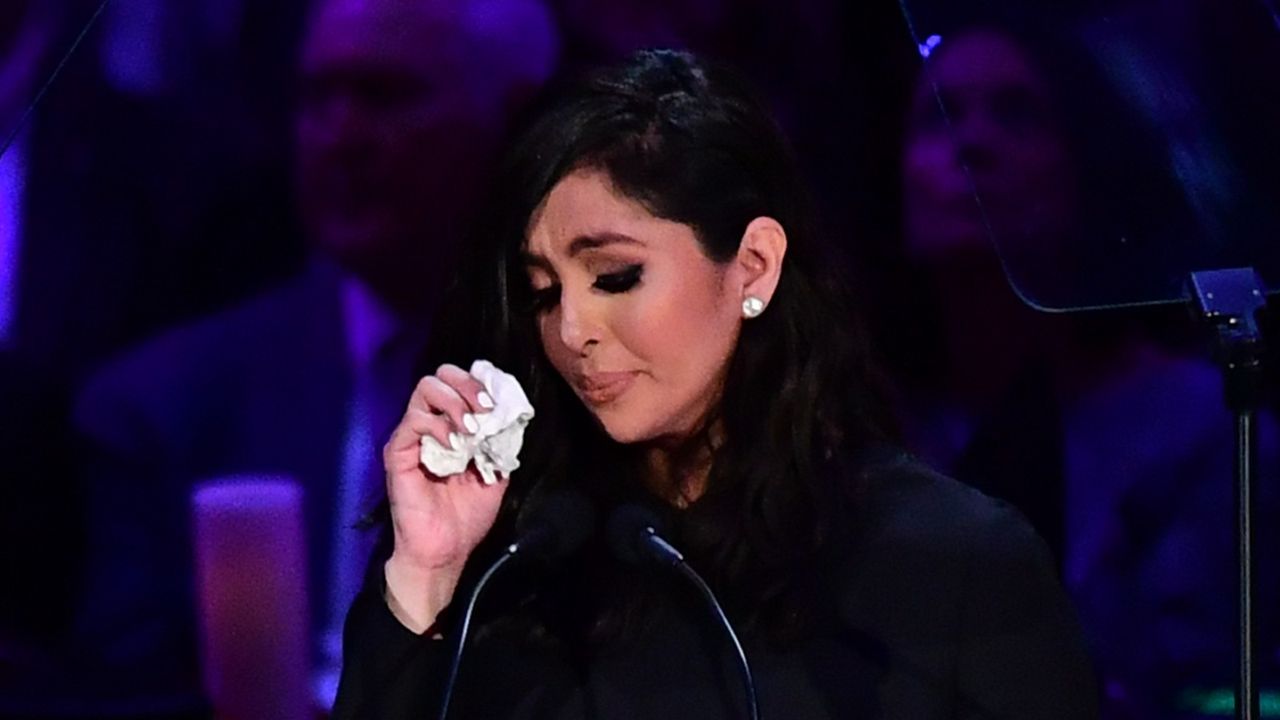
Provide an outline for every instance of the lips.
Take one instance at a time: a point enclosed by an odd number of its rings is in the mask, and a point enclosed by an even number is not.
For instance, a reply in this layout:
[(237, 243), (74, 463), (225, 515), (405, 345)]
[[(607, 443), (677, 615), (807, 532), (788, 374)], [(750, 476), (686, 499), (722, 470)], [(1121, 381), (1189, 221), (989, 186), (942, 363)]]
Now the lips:
[(638, 373), (634, 372), (603, 372), (579, 375), (574, 378), (573, 384), (579, 395), (586, 403), (593, 405), (605, 405), (616, 400), (631, 387)]

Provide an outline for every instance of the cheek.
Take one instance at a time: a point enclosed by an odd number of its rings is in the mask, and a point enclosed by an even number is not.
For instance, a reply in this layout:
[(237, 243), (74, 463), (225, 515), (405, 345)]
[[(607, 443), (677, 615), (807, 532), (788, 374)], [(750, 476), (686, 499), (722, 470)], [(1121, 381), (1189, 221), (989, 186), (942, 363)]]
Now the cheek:
[(933, 202), (949, 194), (968, 191), (968, 179), (958, 161), (955, 145), (949, 137), (936, 134), (925, 134), (910, 142), (903, 158), (903, 179), (906, 201), (910, 203)]
[(1064, 148), (1053, 142), (1022, 143), (1012, 155), (1011, 171), (1006, 179), (1012, 209), (1023, 213), (1056, 215), (1068, 209), (1062, 206), (1070, 203), (1074, 184), (1074, 173)]
[(1060, 183), (1068, 172), (1065, 149), (1052, 134), (1046, 131), (1028, 133), (1026, 137), (1011, 139), (1003, 143), (1000, 148), (1002, 157), (1006, 158), (1010, 174), (1020, 181), (1044, 184), (1053, 184)]
[(618, 336), (636, 356), (653, 364), (654, 373), (657, 378), (682, 385), (700, 383), (715, 375), (736, 338), (736, 313), (726, 312), (727, 301), (718, 282), (684, 281), (655, 296), (654, 301), (631, 309), (616, 321)]
[(654, 302), (633, 305), (611, 317), (610, 325), (615, 335), (631, 354), (643, 361), (659, 364), (658, 370), (679, 352), (679, 348), (685, 344), (687, 335), (682, 325), (684, 319), (678, 305), (669, 297), (660, 297)]
[(542, 315), (538, 321), (538, 333), (544, 353), (551, 364), (561, 376), (565, 376), (572, 359), (572, 352), (561, 340), (559, 332), (559, 313), (557, 309)]

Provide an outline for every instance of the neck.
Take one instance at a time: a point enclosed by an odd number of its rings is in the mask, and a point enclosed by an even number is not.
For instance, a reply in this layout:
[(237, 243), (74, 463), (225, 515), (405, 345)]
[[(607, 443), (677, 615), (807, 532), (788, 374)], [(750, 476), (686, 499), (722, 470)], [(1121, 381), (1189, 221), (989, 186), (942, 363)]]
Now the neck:
[(678, 440), (655, 441), (645, 450), (646, 474), (645, 483), (650, 492), (675, 507), (684, 508), (697, 501), (706, 491), (709, 474), (716, 450), (722, 445), (722, 428), (718, 425), (709, 429)]

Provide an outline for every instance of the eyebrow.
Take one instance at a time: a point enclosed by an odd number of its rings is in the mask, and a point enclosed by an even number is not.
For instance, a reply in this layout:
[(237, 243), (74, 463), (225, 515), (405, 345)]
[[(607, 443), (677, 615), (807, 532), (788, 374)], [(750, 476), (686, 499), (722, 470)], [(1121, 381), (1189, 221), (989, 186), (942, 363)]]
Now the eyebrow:
[(641, 241), (631, 236), (621, 233), (605, 232), (600, 234), (579, 236), (569, 243), (568, 254), (571, 258), (584, 251), (617, 244), (644, 246)]
[[(567, 255), (572, 258), (588, 250), (614, 245), (622, 244), (636, 246), (645, 246), (642, 241), (626, 234), (611, 232), (603, 232), (595, 234), (578, 236), (569, 243)], [(525, 251), (520, 254), (526, 266), (530, 266), (549, 269), (550, 265), (549, 261), (541, 255)]]

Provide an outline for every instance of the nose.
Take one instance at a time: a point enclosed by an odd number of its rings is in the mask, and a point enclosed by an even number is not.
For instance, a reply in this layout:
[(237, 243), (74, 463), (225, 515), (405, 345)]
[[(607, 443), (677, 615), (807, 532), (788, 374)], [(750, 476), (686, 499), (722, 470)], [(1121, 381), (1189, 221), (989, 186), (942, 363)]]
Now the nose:
[(586, 356), (599, 341), (599, 326), (593, 317), (594, 313), (587, 302), (573, 299), (567, 292), (563, 292), (559, 309), (559, 333), (561, 341), (567, 349), (580, 356)]
[(997, 141), (995, 128), (990, 120), (981, 113), (970, 112), (955, 120), (955, 130), (956, 155), (958, 163), (975, 171), (984, 171), (990, 169), (996, 162), (997, 156), (996, 149)]
[(301, 130), (313, 146), (330, 150), (343, 149), (364, 144), (365, 124), (364, 114), (357, 100), (348, 93), (340, 92), (332, 92), (310, 101), (301, 114)]

